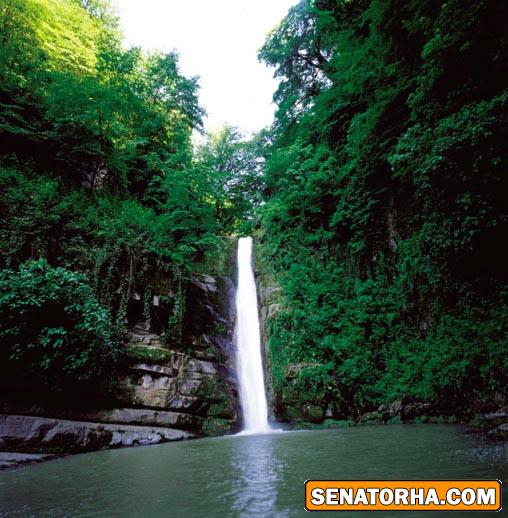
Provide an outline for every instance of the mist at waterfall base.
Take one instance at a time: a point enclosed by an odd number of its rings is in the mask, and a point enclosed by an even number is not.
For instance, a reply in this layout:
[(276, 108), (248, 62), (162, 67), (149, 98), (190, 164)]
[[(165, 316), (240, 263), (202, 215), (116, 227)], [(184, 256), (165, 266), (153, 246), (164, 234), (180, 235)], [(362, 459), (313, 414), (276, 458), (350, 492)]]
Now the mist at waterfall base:
[(271, 428), (268, 421), (268, 408), (264, 380), (256, 286), (252, 264), (252, 237), (244, 237), (239, 239), (238, 244), (237, 262), (238, 276), (236, 296), (236, 317), (237, 371), (243, 422), (243, 429), (240, 434), (252, 434), (267, 433), (278, 431)]

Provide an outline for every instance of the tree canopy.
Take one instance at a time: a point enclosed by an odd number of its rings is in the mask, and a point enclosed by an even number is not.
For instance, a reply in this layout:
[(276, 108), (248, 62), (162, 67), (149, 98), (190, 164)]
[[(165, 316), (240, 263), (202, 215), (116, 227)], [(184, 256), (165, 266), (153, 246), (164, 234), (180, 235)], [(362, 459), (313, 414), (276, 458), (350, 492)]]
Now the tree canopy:
[[(281, 81), (274, 97), (278, 107), (272, 127), (249, 139), (238, 128), (227, 126), (212, 134), (204, 134), (198, 79), (181, 74), (177, 53), (148, 52), (123, 46), (117, 18), (109, 0), (0, 0), (0, 258), (2, 293), (0, 301), (3, 368), (42, 373), (44, 380), (59, 380), (59, 370), (88, 383), (95, 364), (121, 356), (128, 298), (155, 272), (162, 272), (175, 281), (174, 308), (183, 308), (183, 284), (224, 246), (223, 236), (254, 233), (260, 245), (257, 259), (282, 288), (279, 309), (268, 323), (277, 409), (283, 418), (307, 418), (305, 409), (318, 407), (337, 418), (354, 416), (401, 397), (433, 402), (446, 413), (476, 400), (508, 399), (506, 247), (501, 246), (506, 235), (508, 92), (508, 4), (502, 1), (364, 0), (301, 0), (269, 35), (258, 55)], [(58, 321), (48, 319), (53, 307)]]
[[(263, 254), (283, 286), (284, 307), (272, 323), (271, 344), (281, 410), (288, 413), (296, 393), (304, 393), (311, 404), (329, 403), (334, 416), (348, 416), (404, 396), (434, 401), (446, 408), (462, 407), (481, 395), (506, 392), (507, 330), (506, 251), (499, 246), (507, 229), (506, 201), (507, 80), (507, 33), (501, 21), (508, 15), (506, 2), (445, 2), (394, 0), (304, 0), (295, 6), (268, 38), (259, 55), (282, 81), (275, 95), (278, 107), (263, 179), (266, 185), (262, 218)], [(289, 364), (307, 365), (295, 381), (284, 377)]]

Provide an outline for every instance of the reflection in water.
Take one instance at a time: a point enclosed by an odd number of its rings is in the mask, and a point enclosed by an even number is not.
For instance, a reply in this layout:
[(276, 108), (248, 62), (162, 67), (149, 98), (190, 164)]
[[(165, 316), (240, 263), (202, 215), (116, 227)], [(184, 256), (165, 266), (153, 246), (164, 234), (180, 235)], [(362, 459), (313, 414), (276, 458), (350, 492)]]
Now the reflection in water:
[(251, 435), (247, 441), (234, 441), (234, 453), (231, 458), (234, 459), (237, 476), (234, 482), (234, 501), (232, 510), (240, 516), (258, 516), (263, 517), (270, 516), (287, 517), (291, 514), (289, 509), (279, 509), (275, 512), (279, 492), (282, 488), (281, 482), (285, 467), (280, 456), (276, 450), (279, 443), (275, 434)]
[[(47, 516), (52, 518), (73, 516), (158, 518), (162, 516), (173, 518), (240, 518), (249, 517), (297, 518), (309, 516), (303, 509), (303, 492), (305, 479), (495, 479), (508, 480), (508, 445), (484, 442), (479, 435), (466, 434), (462, 428), (451, 426), (408, 426), (360, 427), (331, 430), (222, 437), (142, 448), (106, 451), (80, 455), (0, 474), (0, 516)], [(372, 518), (372, 512), (354, 512), (354, 518)], [(405, 511), (403, 518), (419, 518), (422, 513)], [(493, 513), (477, 511), (473, 518), (489, 518)], [(446, 512), (446, 518), (462, 518), (463, 512)], [(383, 518), (402, 518), (401, 513), (382, 513)], [(508, 486), (504, 483), (503, 500), (508, 500)]]

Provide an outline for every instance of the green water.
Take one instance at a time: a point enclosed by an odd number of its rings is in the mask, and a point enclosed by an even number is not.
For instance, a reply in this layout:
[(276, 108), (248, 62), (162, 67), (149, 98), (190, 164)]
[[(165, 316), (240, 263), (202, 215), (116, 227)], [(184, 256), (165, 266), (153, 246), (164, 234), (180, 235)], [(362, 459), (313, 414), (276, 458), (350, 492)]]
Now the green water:
[[(97, 452), (69, 457), (0, 474), (0, 516), (19, 516), (206, 517), (285, 517), (310, 516), (303, 509), (305, 479), (502, 479), (508, 480), (508, 445), (487, 443), (477, 435), (467, 434), (463, 428), (451, 426), (407, 425), (362, 427), (334, 430), (293, 432), (255, 436), (235, 436), (167, 444), (158, 446)], [(340, 513), (335, 516), (398, 516), (402, 518), (422, 515), (422, 513), (356, 513)], [(461, 516), (465, 513), (447, 512), (442, 517)], [(494, 516), (491, 512), (476, 512), (473, 516)], [(505, 482), (503, 499), (508, 499)]]

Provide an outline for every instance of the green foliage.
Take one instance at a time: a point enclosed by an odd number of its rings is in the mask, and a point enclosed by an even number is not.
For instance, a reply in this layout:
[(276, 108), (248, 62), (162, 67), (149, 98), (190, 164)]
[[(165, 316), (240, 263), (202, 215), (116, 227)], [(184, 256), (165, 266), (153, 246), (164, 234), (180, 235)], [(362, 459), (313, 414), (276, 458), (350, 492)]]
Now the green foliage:
[(52, 268), (44, 259), (23, 264), (18, 270), (4, 270), (0, 275), (0, 339), (2, 343), (2, 366), (5, 375), (12, 376), (13, 371), (32, 376), (54, 389), (71, 388), (85, 384), (92, 384), (104, 379), (106, 373), (115, 364), (119, 350), (112, 336), (112, 324), (107, 310), (98, 303), (93, 291), (83, 275), (61, 268)]
[[(136, 48), (126, 49), (122, 46), (115, 13), (108, 0), (0, 0), (0, 209), (3, 219), (0, 229), (0, 268), (16, 269), (26, 261), (45, 258), (50, 265), (85, 274), (98, 300), (109, 312), (116, 328), (123, 328), (129, 299), (135, 290), (142, 292), (151, 276), (163, 271), (178, 290), (174, 300), (165, 301), (174, 309), (168, 331), (172, 335), (181, 335), (185, 283), (194, 269), (218, 249), (217, 231), (222, 227), (215, 210), (217, 190), (213, 190), (206, 172), (194, 165), (191, 138), (193, 130), (200, 130), (203, 111), (197, 101), (198, 80), (181, 76), (176, 53), (144, 52)], [(23, 356), (21, 338), (17, 350), (18, 363), (32, 369), (28, 356)], [(50, 347), (56, 364), (66, 365), (57, 348)], [(23, 339), (29, 344), (39, 339), (27, 329)], [(72, 372), (74, 361), (70, 355), (68, 367)], [(105, 378), (113, 374), (98, 370)], [(51, 365), (49, 353), (43, 361)], [(52, 290), (51, 295), (58, 298), (59, 292)]]
[(126, 356), (130, 364), (131, 363), (149, 363), (158, 364), (166, 362), (170, 360), (172, 356), (172, 352), (168, 350), (160, 349), (152, 347), (146, 347), (138, 345), (133, 346), (128, 346), (126, 350)]
[(260, 156), (262, 150), (263, 134), (259, 135), (250, 140), (245, 140), (240, 131), (236, 128), (225, 126), (220, 130), (207, 136), (206, 140), (197, 148), (193, 165), (194, 177), (197, 182), (201, 182), (201, 191), (206, 199), (213, 200), (216, 218), (222, 231), (228, 234), (232, 232), (248, 233), (255, 222), (256, 210), (260, 206), (261, 174), (262, 160)]
[[(302, 0), (270, 35), (259, 56), (275, 68), (281, 83), (275, 97), (278, 107), (263, 179), (265, 183), (261, 231), (263, 256), (282, 286), (284, 297), (281, 309), (270, 323), (270, 341), (276, 390), (282, 395), (289, 388), (335, 403), (336, 415), (349, 417), (404, 396), (431, 401), (446, 411), (460, 411), (474, 398), (506, 393), (508, 301), (506, 286), (506, 251), (500, 247), (508, 225), (505, 202), (508, 80), (506, 74), (508, 39), (499, 20), (508, 15), (504, 2), (357, 1)], [(295, 381), (286, 379), (287, 366), (308, 362), (315, 366), (301, 371)]]
[[(225, 127), (192, 150), (191, 133), (200, 129), (203, 112), (197, 100), (198, 82), (179, 73), (178, 55), (122, 48), (115, 12), (108, 0), (0, 0), (0, 265), (3, 269), (1, 304), (5, 358), (59, 386), (71, 378), (88, 382), (87, 374), (108, 377), (102, 366), (116, 363), (111, 329), (123, 326), (130, 295), (144, 287), (153, 272), (166, 272), (173, 294), (163, 302), (173, 310), (165, 334), (177, 343), (184, 334), (186, 280), (194, 271), (201, 271), (223, 244), (217, 235), (258, 231), (264, 261), (283, 288), (280, 309), (269, 323), (275, 392), (299, 418), (318, 420), (327, 406), (336, 417), (350, 417), (403, 396), (434, 401), (444, 409), (465, 407), (470, 399), (506, 393), (508, 367), (506, 250), (501, 247), (508, 223), (505, 207), (508, 123), (508, 39), (503, 22), (508, 15), (506, 2), (405, 0), (301, 0), (270, 35), (259, 56), (275, 69), (280, 85), (275, 95), (278, 108), (273, 128), (247, 142), (237, 128)], [(303, 366), (293, 378), (287, 376), (294, 365)]]
[(53, 263), (62, 264), (69, 268), (90, 272), (101, 301), (109, 307), (119, 320), (123, 321), (127, 299), (136, 286), (142, 285), (152, 270), (167, 271), (177, 277), (189, 275), (193, 263), (200, 260), (205, 252), (214, 250), (217, 242), (213, 232), (215, 225), (212, 207), (185, 198), (188, 193), (184, 179), (176, 191), (166, 186), (169, 198), (161, 212), (146, 206), (135, 199), (123, 199), (103, 192), (91, 198), (84, 192), (66, 189), (61, 180), (46, 176), (20, 173), (17, 169), (0, 168), (0, 207), (9, 225), (0, 229), (1, 261), (5, 266), (16, 267), (21, 261), (36, 257), (46, 257)]

